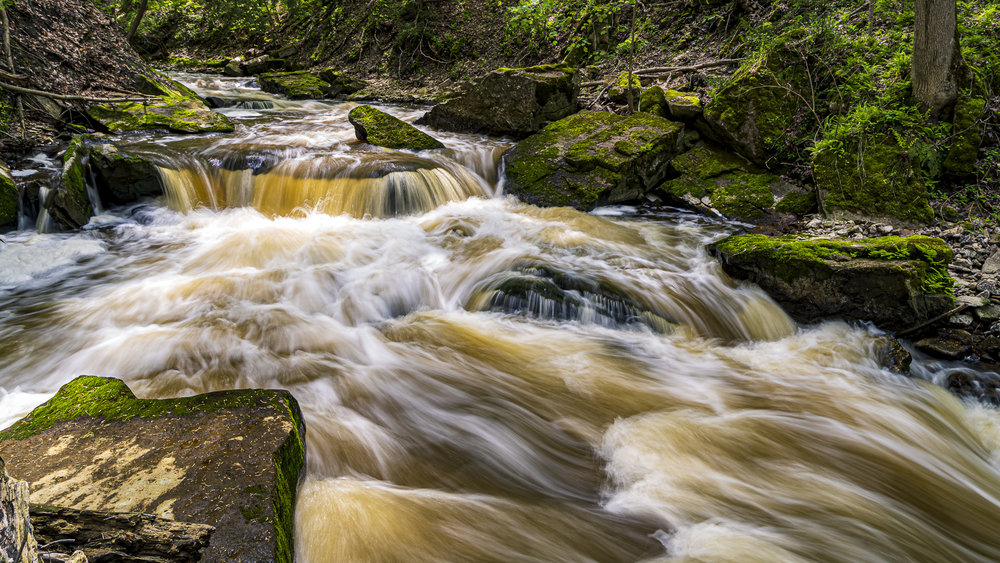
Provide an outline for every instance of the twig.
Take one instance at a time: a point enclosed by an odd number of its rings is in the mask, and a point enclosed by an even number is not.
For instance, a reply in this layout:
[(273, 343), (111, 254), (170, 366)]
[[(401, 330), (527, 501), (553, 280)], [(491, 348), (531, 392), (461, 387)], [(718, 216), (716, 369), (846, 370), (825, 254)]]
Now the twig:
[(55, 100), (62, 101), (80, 101), (100, 103), (115, 103), (148, 101), (157, 98), (153, 96), (113, 98), (104, 98), (76, 95), (65, 95), (11, 85), (0, 81), (0, 88), (19, 93), (45, 97)]
[(940, 320), (960, 312), (968, 308), (969, 304), (963, 304), (947, 312), (937, 316), (914, 327), (897, 333), (897, 336), (903, 336), (917, 331)]

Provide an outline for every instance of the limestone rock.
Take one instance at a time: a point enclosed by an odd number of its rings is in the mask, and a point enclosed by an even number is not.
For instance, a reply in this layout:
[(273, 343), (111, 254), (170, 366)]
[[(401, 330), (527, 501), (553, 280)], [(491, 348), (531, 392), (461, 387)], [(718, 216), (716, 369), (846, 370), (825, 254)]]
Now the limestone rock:
[(23, 562), (33, 562), (38, 561), (40, 555), (29, 517), (29, 488), (26, 482), (13, 479), (7, 474), (4, 460), (0, 456), (0, 561)]
[(801, 57), (792, 45), (803, 37), (804, 31), (796, 30), (785, 34), (778, 38), (769, 50), (760, 56), (751, 57), (738, 68), (726, 85), (719, 89), (704, 109), (704, 119), (708, 126), (704, 131), (718, 141), (732, 147), (757, 164), (763, 165), (778, 149), (802, 104), (798, 94), (806, 91), (809, 81)]
[(276, 561), (291, 563), (293, 556), (292, 525), (296, 488), (304, 459), (304, 428), (297, 402), (285, 391), (266, 390), (224, 391), (176, 399), (138, 400), (121, 380), (83, 375), (62, 387), (54, 397), (0, 434), (0, 452), (8, 461), (8, 467), (32, 485), (32, 501), (80, 509), (149, 514), (216, 527), (203, 560)]
[(146, 103), (136, 102), (109, 104), (94, 104), (88, 107), (87, 114), (92, 120), (114, 134), (126, 131), (149, 129), (167, 129), (171, 131), (183, 133), (232, 132), (235, 126), (225, 115), (212, 111), (196, 93), (179, 83), (161, 75), (154, 76), (141, 76), (137, 89), (144, 94), (161, 98), (161, 102)]
[(729, 237), (710, 245), (709, 249), (720, 261), (726, 273), (735, 278), (755, 282), (784, 307), (792, 317), (801, 322), (814, 322), (827, 318), (870, 321), (885, 329), (902, 331), (951, 309), (953, 299), (949, 292), (953, 282), (946, 269), (953, 256), (952, 250), (943, 240), (924, 236), (886, 237), (858, 240), (807, 239), (794, 236), (738, 235)]
[(670, 161), (679, 151), (683, 126), (660, 117), (641, 112), (626, 117), (606, 112), (584, 111), (551, 124), (506, 152), (503, 157), (507, 179), (506, 190), (529, 203), (545, 206), (571, 206), (586, 211), (598, 205), (630, 201), (641, 197), (659, 184), (667, 175)]
[(329, 85), (326, 91), (327, 97), (334, 98), (342, 98), (358, 92), (367, 87), (367, 83), (363, 80), (349, 76), (344, 73), (336, 71), (331, 68), (325, 68), (318, 75), (321, 80), (325, 81)]
[(89, 146), (86, 152), (89, 157), (89, 164), (97, 190), (102, 202), (108, 204), (118, 204), (131, 203), (146, 197), (156, 197), (163, 194), (163, 187), (158, 170), (155, 164), (143, 156), (124, 153), (111, 143), (98, 143)]
[(76, 136), (70, 143), (63, 157), (62, 183), (56, 189), (48, 204), (51, 215), (62, 223), (73, 228), (78, 228), (88, 223), (94, 212), (87, 189), (86, 166), (86, 136)]
[(641, 111), (662, 117), (669, 118), (667, 104), (663, 88), (659, 86), (653, 86), (644, 90), (639, 98), (639, 111)]
[(812, 170), (820, 200), (821, 209), (829, 216), (839, 219), (863, 218), (904, 225), (929, 224), (935, 217), (930, 205), (927, 180), (917, 164), (898, 143), (892, 134), (859, 138), (851, 137), (840, 140), (840, 145), (824, 145), (813, 155)]
[(488, 74), (476, 82), (464, 93), (444, 103), (435, 106), (416, 123), (444, 129), (463, 132), (484, 133), (525, 137), (538, 131), (547, 122), (559, 120), (576, 112), (580, 81), (580, 77), (576, 68), (565, 65), (543, 65), (534, 67), (514, 69), (499, 69)]
[(10, 173), (9, 169), (4, 162), (0, 161), (0, 228), (7, 227), (17, 227), (18, 211), (19, 191)]
[[(617, 77), (615, 81), (608, 90), (608, 97), (613, 103), (620, 104), (627, 104), (629, 92), (629, 72), (623, 72)], [(641, 85), (638, 75), (632, 74), (631, 87), (633, 101), (637, 103), (640, 101)]]
[(296, 71), (294, 72), (280, 72), (264, 73), (259, 76), (260, 88), (266, 92), (281, 94), (291, 99), (324, 99), (331, 85), (308, 71)]
[(664, 96), (667, 107), (667, 117), (676, 121), (691, 122), (702, 116), (703, 110), (701, 102), (697, 95), (689, 93), (680, 92), (675, 90), (665, 90)]
[(223, 74), (228, 77), (239, 77), (244, 75), (242, 68), (242, 61), (238, 59), (233, 59), (226, 64), (223, 70)]
[(797, 187), (783, 180), (779, 176), (759, 170), (739, 155), (728, 153), (711, 145), (701, 144), (675, 158), (670, 165), (678, 176), (663, 183), (660, 189), (670, 198), (682, 203), (697, 201), (700, 206), (703, 199), (707, 198), (709, 207), (727, 216), (753, 220), (758, 220), (776, 212), (798, 214), (808, 213), (815, 209), (816, 201), (813, 193)]
[(348, 117), (350, 122), (354, 127), (356, 136), (359, 140), (382, 147), (396, 149), (427, 150), (445, 148), (441, 142), (411, 125), (393, 116), (366, 105), (361, 105), (351, 110)]

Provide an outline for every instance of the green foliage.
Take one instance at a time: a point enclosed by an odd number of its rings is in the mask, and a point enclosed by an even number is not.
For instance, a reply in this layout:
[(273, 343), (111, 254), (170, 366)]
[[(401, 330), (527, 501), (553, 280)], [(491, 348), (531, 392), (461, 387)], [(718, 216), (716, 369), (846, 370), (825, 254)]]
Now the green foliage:
[[(526, 50), (537, 57), (546, 47), (557, 51), (575, 65), (606, 60), (611, 53), (628, 53), (617, 39), (622, 36), (628, 37), (628, 27), (618, 23), (630, 16), (634, 0), (519, 0), (516, 4), (507, 8), (508, 20), (504, 35), (510, 52)], [(647, 39), (637, 40), (637, 47), (649, 45)], [(650, 22), (643, 22), (642, 26), (650, 26)]]

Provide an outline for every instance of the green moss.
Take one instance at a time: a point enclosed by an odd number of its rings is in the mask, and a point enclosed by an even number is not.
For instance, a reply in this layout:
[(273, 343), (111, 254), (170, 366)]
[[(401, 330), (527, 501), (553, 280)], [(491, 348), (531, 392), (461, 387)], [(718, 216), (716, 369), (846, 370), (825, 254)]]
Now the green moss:
[(279, 449), (275, 456), (276, 476), (276, 486), (271, 498), (272, 505), (275, 516), (276, 544), (275, 560), (281, 563), (294, 563), (294, 510), (299, 477), (305, 461), (305, 428), (301, 411), (296, 401), (284, 402), (284, 407), (293, 423), (293, 432)]
[(297, 71), (295, 72), (277, 72), (261, 74), (259, 78), (261, 87), (264, 91), (281, 94), (291, 99), (317, 99), (324, 98), (331, 84), (306, 71)]
[(645, 112), (663, 117), (669, 117), (668, 109), (664, 91), (660, 86), (653, 86), (644, 90), (639, 99), (639, 110)]
[[(627, 103), (630, 85), (629, 72), (624, 72), (617, 77), (614, 83), (608, 90), (608, 96), (611, 101), (617, 103)], [(631, 92), (634, 101), (640, 101), (641, 85), (638, 75), (631, 74)]]
[(354, 127), (358, 139), (378, 146), (396, 149), (427, 150), (445, 148), (441, 142), (411, 125), (393, 116), (366, 105), (361, 105), (351, 110), (349, 114), (349, 120)]
[(947, 272), (947, 267), (954, 255), (952, 250), (942, 239), (917, 235), (906, 237), (885, 237), (857, 240), (817, 239), (805, 239), (792, 235), (774, 237), (758, 234), (728, 237), (712, 245), (712, 250), (729, 255), (744, 255), (762, 260), (764, 264), (772, 261), (784, 265), (778, 273), (779, 277), (789, 279), (816, 268), (829, 268), (844, 258), (858, 258), (895, 261), (910, 271), (918, 287), (926, 294), (951, 294), (954, 281)]
[(979, 149), (982, 139), (979, 129), (979, 121), (985, 112), (986, 104), (985, 99), (962, 99), (956, 103), (952, 129), (952, 142), (947, 156), (943, 164), (945, 170), (959, 176), (967, 176), (974, 173)]
[(718, 176), (724, 173), (740, 170), (745, 170), (748, 164), (745, 160), (737, 155), (705, 145), (700, 145), (676, 157), (670, 165), (680, 174), (700, 179), (706, 179)]
[(926, 179), (891, 133), (874, 138), (859, 137), (821, 147), (814, 155), (812, 168), (817, 188), (823, 196), (823, 206), (826, 213), (835, 215), (843, 213), (894, 218), (907, 223), (927, 224), (933, 221), (934, 215), (930, 206)]
[(736, 174), (731, 173), (723, 176), (724, 186), (711, 192), (710, 199), (713, 207), (727, 216), (751, 219), (763, 216), (765, 210), (774, 206), (774, 198), (770, 189), (770, 185), (778, 180), (776, 176), (768, 174), (750, 174), (746, 173)]
[(785, 195), (775, 207), (776, 210), (782, 213), (801, 215), (807, 214), (815, 211), (817, 207), (817, 200), (815, 192), (810, 191), (808, 192), (791, 192)]
[(17, 223), (17, 217), (19, 194), (18, 189), (7, 167), (2, 163), (0, 163), (0, 225), (9, 225)]

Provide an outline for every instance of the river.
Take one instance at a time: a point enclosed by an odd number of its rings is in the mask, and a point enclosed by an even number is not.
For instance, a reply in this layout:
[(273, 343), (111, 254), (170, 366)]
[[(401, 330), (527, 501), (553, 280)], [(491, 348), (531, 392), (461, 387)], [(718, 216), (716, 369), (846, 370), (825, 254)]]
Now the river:
[[(903, 377), (880, 367), (878, 331), (837, 321), (799, 327), (758, 288), (731, 281), (703, 248), (739, 226), (680, 211), (649, 213), (630, 207), (603, 208), (591, 213), (527, 206), (503, 194), (499, 158), (511, 140), (432, 131), (449, 149), (420, 155), (357, 144), (346, 116), (353, 103), (282, 100), (262, 93), (244, 79), (179, 75), (203, 94), (240, 98), (245, 103), (223, 110), (240, 125), (234, 134), (196, 137), (132, 134), (115, 142), (159, 161), (168, 196), (158, 202), (106, 211), (83, 230), (66, 234), (10, 233), (0, 249), (0, 427), (10, 424), (80, 373), (120, 377), (141, 397), (170, 397), (248, 387), (286, 388), (300, 401), (307, 425), (308, 465), (295, 510), (298, 562), (581, 561), (1000, 561), (1000, 418), (994, 408), (959, 399), (923, 379)], [(411, 122), (425, 107), (379, 106)], [(38, 171), (58, 166), (39, 154)]]

